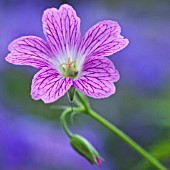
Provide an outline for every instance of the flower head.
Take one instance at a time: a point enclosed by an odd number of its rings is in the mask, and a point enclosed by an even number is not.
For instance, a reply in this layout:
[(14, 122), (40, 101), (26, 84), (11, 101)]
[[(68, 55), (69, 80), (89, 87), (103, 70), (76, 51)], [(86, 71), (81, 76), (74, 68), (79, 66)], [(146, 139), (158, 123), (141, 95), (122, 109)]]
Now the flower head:
[(78, 89), (86, 95), (95, 98), (105, 98), (115, 93), (115, 89), (114, 82), (117, 82), (119, 78), (119, 74), (110, 60), (104, 57), (111, 55), (127, 46), (128, 40), (120, 35), (121, 30), (117, 22), (109, 20), (106, 20), (98, 23), (88, 30), (81, 40), (80, 27), (80, 20), (71, 6), (64, 4), (58, 9), (52, 8), (45, 11), (42, 18), (43, 26), (43, 31), (47, 40), (47, 42), (40, 38), (35, 36), (26, 36), (15, 40), (10, 44), (8, 48), (11, 53), (6, 57), (6, 61), (18, 65), (28, 65), (39, 69), (39, 73), (36, 73), (32, 81), (31, 95), (34, 100), (42, 100), (46, 103), (50, 103), (55, 101), (62, 96), (69, 90), (71, 86)]

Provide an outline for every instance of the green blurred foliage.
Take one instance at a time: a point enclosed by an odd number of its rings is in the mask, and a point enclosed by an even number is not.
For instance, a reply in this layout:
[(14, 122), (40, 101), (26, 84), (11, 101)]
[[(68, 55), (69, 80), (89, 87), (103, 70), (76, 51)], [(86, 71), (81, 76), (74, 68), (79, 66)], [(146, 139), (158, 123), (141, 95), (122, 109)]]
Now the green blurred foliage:
[[(168, 163), (170, 159), (170, 138), (166, 140), (160, 140), (160, 142), (158, 144), (154, 145), (149, 148), (149, 152), (156, 158), (161, 161)], [(142, 161), (138, 163), (140, 164), (138, 164), (132, 169), (137, 170), (149, 170), (153, 169), (154, 170), (153, 166), (152, 168), (150, 164), (150, 163), (145, 160)]]
[[(31, 84), (32, 76), (27, 71), (23, 71), (12, 69), (14, 70), (9, 70), (5, 71), (3, 75), (4, 83), (4, 95), (6, 98), (7, 103), (4, 104), (9, 108), (12, 109), (19, 110), (21, 114), (31, 113), (36, 116), (42, 117), (46, 120), (50, 120), (59, 123), (59, 118), (62, 111), (62, 109), (60, 109), (60, 103), (63, 103), (63, 99), (68, 105), (69, 103), (66, 99), (67, 98), (63, 98), (58, 101), (57, 100), (57, 105), (55, 104), (56, 103), (52, 104), (45, 105), (41, 100), (37, 101), (32, 100), (31, 95), (30, 97)], [(55, 109), (51, 109), (55, 107)]]

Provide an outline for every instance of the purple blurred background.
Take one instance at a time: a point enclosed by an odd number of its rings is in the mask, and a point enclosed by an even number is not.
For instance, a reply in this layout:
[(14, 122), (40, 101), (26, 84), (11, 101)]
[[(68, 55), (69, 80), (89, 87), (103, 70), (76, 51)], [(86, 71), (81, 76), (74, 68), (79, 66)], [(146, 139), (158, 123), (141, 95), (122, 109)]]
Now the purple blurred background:
[[(62, 3), (67, 3), (72, 5), (81, 19), (81, 30), (83, 34), (92, 26), (99, 21), (108, 19), (117, 21), (121, 25), (122, 31), (122, 35), (128, 38), (130, 42), (127, 48), (109, 57), (114, 63), (121, 75), (120, 81), (116, 84), (117, 88), (117, 93), (113, 96), (107, 99), (98, 100), (90, 99), (91, 104), (93, 108), (110, 121), (119, 127), (144, 147), (153, 153), (157, 153), (159, 148), (159, 159), (170, 168), (170, 146), (165, 150), (169, 153), (164, 153), (163, 146), (158, 144), (164, 141), (170, 142), (170, 81), (169, 82), (170, 70), (169, 64), (170, 62), (170, 24), (169, 20), (170, 14), (170, 1), (166, 0), (161, 1), (157, 0), (144, 1), (140, 0), (136, 1), (129, 0), (125, 1), (107, 0), (92, 0), (80, 1), (72, 0), (68, 1), (48, 0), (36, 0), (32, 1), (14, 0), (1, 0), (0, 3), (0, 111), (0, 169), (5, 170), (89, 170), (95, 169), (112, 170), (125, 170), (129, 169), (142, 170), (154, 170), (154, 167), (147, 164), (142, 164), (142, 158), (125, 143), (102, 127), (102, 126), (85, 116), (77, 116), (72, 130), (83, 135), (91, 141), (97, 148), (105, 160), (101, 168), (91, 166), (86, 160), (73, 151), (69, 144), (69, 140), (61, 128), (60, 119), (61, 110), (57, 110), (51, 109), (51, 105), (46, 105), (39, 101), (33, 101), (30, 96), (31, 80), (37, 69), (22, 66), (18, 67), (7, 63), (4, 59), (8, 52), (8, 44), (15, 39), (27, 35), (35, 35), (43, 38), (41, 18), (44, 10), (50, 7), (54, 7), (58, 8)], [(65, 97), (55, 103), (56, 106), (69, 104), (67, 98)]]

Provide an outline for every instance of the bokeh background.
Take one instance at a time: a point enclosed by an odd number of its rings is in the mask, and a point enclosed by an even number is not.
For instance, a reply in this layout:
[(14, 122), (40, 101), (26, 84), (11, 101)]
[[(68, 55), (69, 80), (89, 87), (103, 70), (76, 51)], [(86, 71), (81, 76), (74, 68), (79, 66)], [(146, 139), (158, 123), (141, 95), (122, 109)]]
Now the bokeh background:
[(36, 35), (43, 38), (41, 18), (44, 10), (50, 7), (54, 7), (58, 8), (62, 3), (68, 3), (72, 5), (81, 19), (81, 29), (83, 34), (92, 26), (97, 22), (106, 19), (116, 20), (122, 26), (122, 34), (129, 39), (130, 43), (125, 49), (109, 57), (113, 61), (121, 76), (120, 81), (116, 84), (117, 88), (116, 94), (106, 99), (98, 100), (90, 99), (91, 106), (100, 114), (116, 125), (161, 161), (165, 165), (170, 168), (170, 65), (170, 20), (170, 1), (168, 0), (105, 0), (87, 0), (83, 1), (73, 0), (64, 1), (54, 0), (0, 0), (0, 169), (3, 170), (99, 170), (156, 170), (151, 165), (119, 138), (85, 115), (76, 116), (74, 123), (71, 127), (72, 131), (80, 134), (87, 138), (99, 151), (106, 160), (101, 167), (91, 166), (86, 160), (73, 151), (69, 144), (69, 140), (61, 127), (60, 118), (62, 111), (57, 108), (62, 105), (70, 105), (66, 95), (55, 103), (50, 105), (46, 105), (41, 101), (32, 101), (30, 94), (31, 81), (34, 74), (37, 70), (33, 68), (24, 66), (15, 66), (8, 63), (4, 59), (8, 52), (7, 48), (9, 43), (13, 40), (22, 36), (29, 35)]

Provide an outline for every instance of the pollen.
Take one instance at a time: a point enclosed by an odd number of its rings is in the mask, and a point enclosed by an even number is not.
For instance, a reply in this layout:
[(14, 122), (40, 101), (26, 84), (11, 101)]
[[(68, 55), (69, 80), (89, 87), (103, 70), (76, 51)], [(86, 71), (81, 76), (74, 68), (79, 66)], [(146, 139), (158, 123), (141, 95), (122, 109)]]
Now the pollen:
[(69, 56), (68, 59), (67, 63), (65, 62), (59, 65), (61, 68), (62, 66), (63, 71), (62, 71), (64, 76), (66, 77), (70, 77), (74, 79), (77, 75), (78, 73), (76, 70), (76, 64), (77, 60), (73, 60), (72, 62)]

